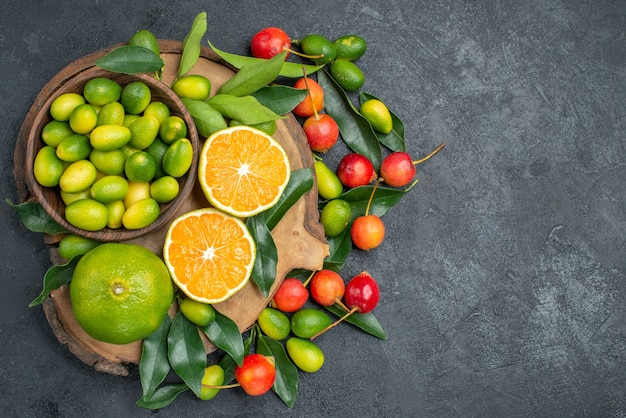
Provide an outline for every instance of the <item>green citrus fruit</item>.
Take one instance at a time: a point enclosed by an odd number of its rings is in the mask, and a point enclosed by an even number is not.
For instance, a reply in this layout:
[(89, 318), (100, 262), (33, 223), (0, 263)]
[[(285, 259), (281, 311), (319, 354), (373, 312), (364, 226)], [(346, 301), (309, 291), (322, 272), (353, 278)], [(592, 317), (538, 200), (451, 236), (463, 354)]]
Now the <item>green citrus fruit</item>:
[(338, 235), (345, 230), (349, 223), (352, 215), (351, 208), (348, 202), (342, 199), (333, 199), (326, 204), (322, 210), (320, 216), (320, 223), (323, 225), (326, 236), (333, 237)]
[(105, 77), (97, 77), (87, 81), (84, 87), (83, 94), (86, 100), (94, 106), (103, 106), (110, 103), (118, 101), (120, 98), (123, 87), (113, 80)]
[(176, 80), (171, 89), (180, 97), (203, 101), (209, 98), (211, 87), (211, 83), (209, 79), (201, 75), (186, 75)]
[(341, 87), (347, 91), (355, 91), (362, 87), (364, 83), (364, 75), (358, 66), (352, 62), (345, 59), (337, 59), (331, 63), (330, 70), (332, 76)]
[(308, 55), (317, 56), (321, 55), (321, 58), (311, 58), (317, 64), (327, 64), (333, 61), (336, 56), (336, 45), (322, 35), (316, 34), (309, 34), (300, 40), (300, 46), (303, 52)]
[(288, 337), (291, 330), (290, 321), (288, 317), (282, 312), (273, 308), (265, 307), (257, 319), (258, 324), (265, 335), (275, 340), (282, 340)]
[(138, 151), (127, 157), (124, 170), (126, 176), (130, 181), (137, 182), (149, 182), (154, 178), (156, 171), (156, 161), (150, 154), (144, 151)]
[(88, 136), (83, 134), (72, 134), (61, 141), (58, 145), (56, 151), (57, 158), (67, 162), (74, 162), (88, 157), (92, 150), (91, 144)]
[(159, 130), (159, 121), (153, 117), (144, 115), (139, 118), (128, 126), (131, 133), (131, 138), (128, 144), (130, 146), (137, 149), (145, 149), (154, 141), (158, 134)]
[(291, 319), (291, 330), (296, 337), (309, 338), (321, 331), (332, 323), (331, 319), (327, 314), (320, 310), (311, 308), (303, 308), (294, 313)]
[(179, 306), (180, 310), (186, 318), (195, 324), (202, 327), (206, 326), (215, 320), (215, 310), (212, 305), (204, 303), (189, 298), (185, 298), (180, 301)]
[(126, 156), (121, 149), (116, 149), (109, 151), (104, 151), (93, 149), (89, 156), (89, 160), (94, 164), (98, 171), (110, 175), (120, 174), (124, 172), (124, 168)]
[(151, 101), (151, 92), (148, 86), (141, 81), (133, 81), (124, 87), (121, 94), (120, 101), (127, 113), (137, 115), (143, 112), (147, 107)]
[(126, 209), (123, 200), (110, 202), (105, 204), (108, 212), (107, 221), (107, 227), (111, 229), (120, 229), (123, 225), (122, 219)]
[(163, 157), (162, 163), (164, 171), (171, 176), (176, 177), (181, 177), (188, 171), (191, 166), (193, 158), (193, 148), (191, 142), (186, 138), (179, 138), (169, 146)]
[(144, 116), (150, 116), (154, 118), (159, 121), (159, 123), (163, 122), (166, 118), (170, 116), (170, 110), (168, 106), (164, 103), (159, 101), (152, 101), (148, 106), (143, 113)]
[(202, 384), (200, 393), (198, 397), (202, 400), (211, 400), (219, 393), (220, 389), (208, 387), (209, 386), (223, 386), (225, 377), (223, 368), (219, 364), (215, 364), (207, 367), (203, 377), (201, 383)]
[(103, 106), (98, 113), (97, 122), (96, 126), (107, 125), (123, 125), (125, 116), (125, 112), (123, 107), (121, 103), (117, 101), (114, 101)]
[(88, 189), (95, 181), (97, 177), (97, 170), (93, 164), (88, 160), (80, 160), (70, 164), (64, 171), (59, 180), (59, 185), (62, 190), (69, 193), (76, 193)]
[(55, 148), (49, 145), (46, 145), (39, 150), (35, 157), (33, 170), (35, 178), (39, 184), (45, 187), (53, 187), (58, 185), (65, 168), (63, 162), (57, 157)]
[(160, 213), (160, 209), (157, 201), (151, 198), (145, 198), (135, 202), (127, 208), (122, 218), (122, 224), (126, 229), (135, 230), (146, 227), (153, 223), (158, 217)]
[(381, 101), (377, 99), (371, 99), (364, 101), (360, 108), (360, 112), (370, 123), (375, 130), (384, 134), (389, 133), (393, 127), (393, 123), (391, 114), (386, 105)]
[(153, 33), (147, 30), (143, 29), (134, 33), (129, 39), (129, 45), (140, 46), (148, 49), (158, 56), (160, 53), (160, 49), (158, 41)]
[(97, 123), (97, 113), (93, 105), (86, 103), (78, 106), (72, 110), (69, 119), (69, 124), (74, 132), (82, 134), (87, 134), (95, 128)]
[(171, 115), (163, 120), (160, 125), (159, 132), (160, 137), (165, 143), (170, 144), (174, 142), (175, 140), (186, 137), (188, 132), (186, 124), (184, 120), (180, 117), (175, 115)]
[(92, 337), (98, 340), (115, 344), (125, 344), (145, 338), (157, 329), (164, 319), (173, 300), (174, 290), (167, 268), (159, 257), (147, 249), (139, 245), (119, 243), (104, 243), (85, 254), (76, 265), (70, 286), (70, 298), (75, 317), (81, 327)]
[(68, 121), (70, 117), (71, 112), (78, 106), (85, 103), (85, 98), (81, 94), (75, 93), (64, 93), (59, 96), (52, 101), (50, 108), (50, 113), (53, 119), (60, 121)]
[(70, 260), (77, 255), (83, 255), (103, 243), (75, 234), (69, 234), (63, 237), (59, 243), (58, 252), (60, 256), (66, 260)]
[(98, 231), (106, 227), (108, 214), (106, 206), (98, 201), (89, 198), (75, 201), (66, 206), (65, 211), (65, 218), (70, 224), (80, 229), (87, 231)]
[(129, 188), (128, 182), (124, 177), (117, 175), (107, 175), (97, 180), (91, 187), (90, 192), (93, 199), (106, 204), (115, 201), (122, 201), (128, 192)]
[(150, 184), (150, 194), (153, 199), (160, 203), (168, 203), (175, 199), (178, 195), (180, 188), (179, 182), (175, 178), (166, 175), (157, 179)]
[(361, 57), (365, 53), (367, 46), (365, 41), (362, 37), (355, 35), (347, 35), (339, 38), (334, 41), (336, 49), (336, 58), (347, 59), (345, 60), (353, 61)]
[(84, 190), (79, 192), (71, 193), (66, 192), (62, 190), (60, 190), (60, 196), (62, 200), (66, 206), (73, 202), (78, 200), (91, 198), (90, 191), (89, 187), (88, 188)]
[(90, 142), (93, 148), (104, 151), (110, 151), (121, 147), (127, 144), (131, 138), (131, 134), (128, 127), (117, 125), (102, 125), (94, 128), (90, 135)]
[(306, 372), (312, 373), (317, 371), (324, 365), (324, 355), (321, 349), (311, 341), (296, 337), (291, 337), (286, 342), (286, 348), (289, 355), (292, 360), (297, 367)]
[(145, 149), (146, 152), (150, 154), (154, 158), (156, 163), (156, 167), (155, 178), (160, 178), (166, 175), (162, 165), (163, 157), (169, 146), (161, 138), (157, 137), (152, 143), (152, 144)]
[(126, 127), (128, 127), (141, 116), (137, 114), (130, 114), (126, 113), (124, 117), (124, 121), (122, 125)]
[(74, 133), (69, 125), (69, 122), (63, 121), (52, 120), (45, 124), (42, 130), (42, 139), (46, 145), (49, 145), (55, 147), (59, 144), (62, 139)]
[(343, 191), (343, 186), (337, 175), (333, 171), (320, 160), (315, 160), (314, 167), (317, 179), (318, 193), (323, 199), (330, 200), (339, 197)]

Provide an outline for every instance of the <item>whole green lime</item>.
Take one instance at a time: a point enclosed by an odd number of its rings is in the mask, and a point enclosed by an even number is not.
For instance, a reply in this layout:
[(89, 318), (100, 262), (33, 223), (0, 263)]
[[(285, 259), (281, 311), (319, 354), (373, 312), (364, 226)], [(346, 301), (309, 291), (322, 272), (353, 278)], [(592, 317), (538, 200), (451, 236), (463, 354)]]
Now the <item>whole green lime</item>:
[(341, 87), (348, 91), (355, 91), (361, 88), (364, 83), (364, 74), (358, 66), (351, 61), (341, 58), (343, 59), (337, 59), (331, 63), (330, 70), (332, 76)]
[(305, 54), (317, 57), (311, 59), (317, 64), (327, 64), (333, 61), (336, 56), (336, 45), (322, 35), (316, 34), (309, 34), (300, 40), (300, 47)]
[(70, 286), (70, 295), (72, 307), (77, 321), (87, 334), (98, 340), (115, 344), (125, 344), (145, 338), (157, 329), (164, 319), (173, 300), (174, 291), (168, 270), (162, 259), (144, 247), (135, 244), (115, 243), (105, 243), (91, 250), (80, 259), (75, 268)]

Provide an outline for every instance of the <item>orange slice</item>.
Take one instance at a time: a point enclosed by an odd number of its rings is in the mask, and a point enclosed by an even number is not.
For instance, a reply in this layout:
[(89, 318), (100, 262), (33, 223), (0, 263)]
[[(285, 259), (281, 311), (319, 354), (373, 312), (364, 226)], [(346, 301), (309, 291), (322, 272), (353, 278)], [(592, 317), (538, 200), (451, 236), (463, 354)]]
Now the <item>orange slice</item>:
[(290, 168), (287, 154), (280, 144), (267, 134), (257, 129), (246, 126), (234, 126), (214, 133), (206, 140), (201, 151), (198, 172), (199, 182), (206, 197), (213, 206), (236, 217), (249, 217), (272, 207), (280, 198), (290, 178)]
[(254, 265), (256, 254), (255, 242), (242, 220), (214, 208), (201, 208), (186, 213), (180, 216), (171, 223), (165, 238), (163, 253), (164, 260), (176, 285), (190, 298), (203, 303), (217, 303), (227, 299), (243, 287), (248, 281)]

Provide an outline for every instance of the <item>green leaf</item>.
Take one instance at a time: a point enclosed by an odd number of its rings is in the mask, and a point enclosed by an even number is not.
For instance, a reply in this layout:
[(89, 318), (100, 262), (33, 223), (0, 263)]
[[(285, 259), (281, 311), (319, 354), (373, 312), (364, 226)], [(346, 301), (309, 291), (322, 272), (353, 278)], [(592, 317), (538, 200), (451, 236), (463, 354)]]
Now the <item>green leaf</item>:
[(108, 71), (132, 75), (140, 73), (153, 73), (158, 71), (164, 66), (164, 62), (160, 57), (150, 50), (141, 46), (131, 45), (125, 45), (115, 49), (99, 59), (94, 63), (98, 66)]
[(261, 104), (278, 114), (283, 115), (293, 110), (306, 97), (307, 93), (305, 89), (297, 89), (293, 87), (281, 85), (272, 85), (261, 88), (252, 94)]
[(318, 82), (324, 91), (324, 107), (326, 112), (335, 119), (339, 127), (341, 136), (343, 140), (354, 152), (359, 153), (368, 157), (374, 166), (375, 170), (378, 171), (382, 158), (382, 154), (380, 144), (370, 124), (356, 109), (345, 92), (326, 71), (321, 71), (317, 73)]
[(69, 284), (71, 281), (75, 267), (82, 255), (77, 255), (71, 259), (68, 263), (61, 265), (55, 265), (49, 268), (44, 276), (43, 283), (43, 289), (39, 296), (32, 301), (29, 305), (29, 307), (34, 307), (43, 303), (50, 293), (52, 291), (65, 284)]
[(264, 297), (268, 297), (272, 286), (276, 278), (276, 269), (278, 258), (277, 249), (269, 228), (259, 217), (255, 216), (246, 219), (246, 225), (252, 236), (256, 244), (256, 258), (251, 277), (261, 292)]
[(23, 225), (29, 230), (33, 232), (50, 234), (52, 235), (69, 232), (53, 220), (45, 211), (40, 203), (36, 202), (28, 202), (15, 205), (11, 200), (7, 199), (5, 200), (10, 206), (14, 208)]
[[(370, 206), (369, 213), (382, 217), (417, 183), (416, 179), (412, 184), (405, 189), (401, 189), (377, 186), (376, 190)], [(348, 190), (339, 197), (348, 202), (352, 210), (352, 218), (364, 215), (374, 186), (361, 186)]]
[(299, 376), (297, 367), (292, 362), (289, 358), (282, 344), (277, 341), (265, 336), (258, 334), (256, 353), (274, 357), (276, 372), (276, 378), (273, 387), (274, 391), (290, 409), (295, 405)]
[(178, 395), (188, 390), (188, 386), (184, 384), (172, 384), (159, 388), (150, 396), (143, 396), (136, 401), (136, 406), (148, 409), (155, 410), (163, 408), (172, 403)]
[(329, 248), (329, 255), (324, 260), (324, 268), (338, 272), (343, 268), (346, 261), (352, 250), (352, 241), (350, 231), (351, 224), (349, 224), (343, 232), (336, 236), (332, 237), (327, 237)]
[[(344, 321), (354, 325), (371, 335), (383, 340), (388, 339), (381, 325), (371, 312), (364, 314), (356, 312), (347, 317)], [(326, 309), (339, 317), (343, 317), (347, 312), (336, 304), (331, 306), (327, 306)]]
[(180, 98), (194, 120), (199, 134), (203, 137), (207, 137), (219, 130), (224, 129), (228, 126), (224, 118), (221, 113), (206, 102), (187, 98)]
[(201, 12), (195, 17), (190, 30), (183, 40), (183, 44), (181, 58), (178, 70), (178, 77), (180, 77), (187, 73), (196, 63), (200, 55), (202, 37), (205, 35), (207, 28), (207, 12)]
[[(405, 151), (404, 126), (403, 122), (390, 110), (390, 112), (392, 119), (393, 128), (389, 133), (385, 134), (375, 131), (375, 133), (380, 143), (387, 147), (392, 151)], [(369, 93), (361, 92), (359, 96), (361, 106), (366, 100), (373, 99), (378, 99), (377, 97)]]
[(273, 120), (283, 119), (284, 117), (275, 113), (268, 108), (262, 105), (252, 96), (245, 96), (241, 97), (225, 94), (217, 94), (208, 100), (208, 103), (225, 117), (230, 119), (234, 119), (245, 125), (252, 125)]
[(312, 188), (314, 183), (313, 176), (313, 170), (309, 168), (297, 169), (291, 173), (289, 182), (279, 200), (274, 206), (258, 215), (257, 215), (267, 226), (269, 230), (273, 230), (278, 223), (289, 209), (298, 201), (298, 199)]
[(249, 95), (272, 82), (277, 78), (287, 53), (288, 52), (285, 51), (272, 57), (271, 59), (258, 62), (254, 62), (243, 65), (239, 71), (219, 88), (218, 94), (228, 94), (241, 97)]
[(140, 379), (143, 391), (143, 397), (147, 399), (153, 395), (156, 389), (163, 381), (171, 369), (168, 358), (167, 351), (167, 339), (172, 321), (169, 315), (166, 315), (159, 328), (143, 340), (142, 345), (142, 351), (139, 366)]
[(200, 328), (207, 336), (212, 341), (214, 345), (226, 352), (238, 364), (243, 364), (244, 348), (243, 339), (240, 331), (236, 323), (225, 315), (221, 313), (216, 308), (215, 313), (215, 320), (206, 326)]
[[(224, 371), (224, 384), (230, 384), (234, 379), (234, 371), (238, 363), (232, 356), (227, 354), (228, 355), (223, 356), (219, 364)], [(253, 327), (249, 336), (244, 342), (244, 349), (243, 354), (245, 357), (250, 351), (251, 347), (254, 340), (254, 329)], [(241, 365), (243, 362), (243, 356), (241, 358)]]
[[(289, 78), (296, 78), (303, 77), (305, 70), (308, 75), (316, 72), (324, 67), (324, 65), (311, 65), (285, 61), (278, 75)], [(256, 62), (267, 61), (264, 59), (248, 56), (234, 54), (225, 52), (218, 49), (209, 42), (208, 43), (211, 49), (225, 61), (234, 67), (238, 69), (242, 68), (246, 64)]]
[(207, 357), (206, 350), (199, 334), (197, 326), (190, 321), (180, 312), (178, 312), (171, 325), (167, 339), (168, 349), (168, 357), (171, 367), (182, 379), (196, 395), (200, 395), (201, 383), (207, 361)]

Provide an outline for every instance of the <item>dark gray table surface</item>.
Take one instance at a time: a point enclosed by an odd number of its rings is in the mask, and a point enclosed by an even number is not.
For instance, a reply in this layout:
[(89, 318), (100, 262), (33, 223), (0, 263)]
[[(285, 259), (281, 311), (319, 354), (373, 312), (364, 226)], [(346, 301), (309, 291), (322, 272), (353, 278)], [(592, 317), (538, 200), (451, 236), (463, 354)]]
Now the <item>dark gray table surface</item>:
[[(0, 410), (3, 416), (28, 417), (196, 416), (495, 417), (626, 417), (626, 251), (626, 1), (424, 1), (420, 0), (302, 1), (96, 1), (84, 3), (53, 0), (28, 2), (3, 1), (0, 5), (1, 199), (18, 200), (13, 173), (13, 152), (19, 128), (36, 95), (46, 82), (70, 62), (93, 51), (126, 40), (134, 30), (147, 28), (161, 38), (182, 40), (197, 12), (208, 11), (208, 38), (225, 51), (246, 54), (250, 37), (264, 26), (280, 26), (295, 38), (316, 32), (331, 38), (353, 33), (363, 36), (370, 46), (359, 63), (367, 77), (363, 90), (381, 97), (405, 123), (408, 152), (422, 156), (442, 142), (448, 143), (444, 151), (418, 169), (419, 184), (385, 216), (388, 236), (381, 247), (369, 253), (354, 251), (344, 269), (346, 277), (368, 269), (380, 281), (382, 296), (375, 313), (390, 338), (385, 342), (343, 325), (319, 341), (327, 362), (318, 374), (301, 373), (296, 406), (290, 410), (272, 393), (255, 399), (233, 389), (204, 404), (187, 391), (167, 408), (155, 413), (134, 406), (142, 391), (137, 374), (121, 378), (99, 373), (75, 358), (54, 336), (41, 309), (26, 306), (41, 291), (42, 277), (51, 264), (41, 235), (25, 230), (8, 204), (0, 205), (2, 289), (0, 296)], [(340, 149), (328, 158), (331, 166), (338, 161)]]

